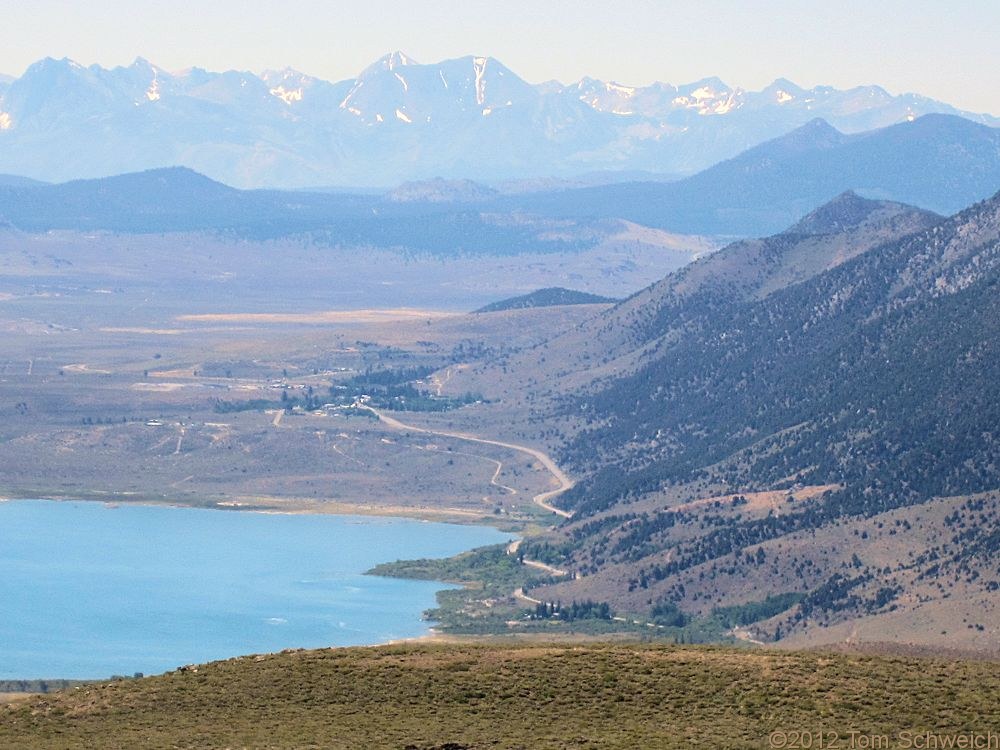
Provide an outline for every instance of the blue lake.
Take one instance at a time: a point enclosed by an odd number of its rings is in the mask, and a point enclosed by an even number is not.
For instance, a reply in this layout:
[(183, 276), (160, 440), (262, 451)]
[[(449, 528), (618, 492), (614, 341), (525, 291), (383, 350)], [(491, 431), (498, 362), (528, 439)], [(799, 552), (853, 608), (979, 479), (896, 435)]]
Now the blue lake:
[(379, 517), (268, 514), (135, 505), (110, 508), (98, 503), (21, 500), (0, 503), (0, 678), (103, 678), (113, 674), (160, 673), (184, 664), (289, 648), (370, 644), (427, 633), (421, 612), (435, 605), (435, 593), (446, 585), (366, 576), (362, 572), (381, 562), (422, 557), (446, 557), (477, 546), (506, 542), (511, 536), (494, 529)]

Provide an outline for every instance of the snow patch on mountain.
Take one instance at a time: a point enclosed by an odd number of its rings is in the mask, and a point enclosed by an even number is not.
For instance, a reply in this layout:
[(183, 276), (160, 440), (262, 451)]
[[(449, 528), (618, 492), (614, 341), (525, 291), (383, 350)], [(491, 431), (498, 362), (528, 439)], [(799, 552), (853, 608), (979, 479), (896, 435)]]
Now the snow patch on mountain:
[(410, 58), (400, 51), (397, 51), (390, 54), (387, 59), (387, 66), (390, 71), (394, 70), (398, 67), (403, 67), (418, 64), (411, 58)]
[(487, 59), (483, 57), (476, 57), (473, 62), (475, 73), (475, 87), (477, 104), (482, 105), (485, 100), (485, 74)]
[[(355, 95), (364, 85), (364, 81), (358, 79), (350, 91), (339, 104), (339, 108), (354, 112), (350, 105), (351, 100)], [(355, 113), (360, 114), (360, 111)]]
[(295, 102), (303, 101), (303, 89), (301, 88), (290, 90), (280, 85), (273, 88), (269, 89), (269, 93), (281, 100), (286, 104), (290, 106)]
[[(820, 117), (844, 133), (856, 133), (917, 119), (929, 113), (960, 115), (985, 125), (1000, 126), (998, 118), (961, 112), (945, 104), (912, 94), (894, 96), (873, 85), (842, 91), (824, 85), (806, 90), (783, 78), (760, 91), (748, 91), (709, 77), (680, 87), (661, 82), (639, 87), (587, 78), (568, 86), (552, 80), (534, 86), (488, 56), (469, 56), (423, 65), (397, 51), (370, 64), (353, 79), (329, 83), (294, 70), (216, 73), (197, 68), (170, 74), (140, 58), (127, 68), (84, 67), (69, 60), (45, 59), (31, 66), (19, 79), (0, 82), (0, 124), (5, 146), (0, 152), (0, 172), (21, 173), (52, 181), (135, 171), (168, 162), (182, 164), (233, 185), (299, 187), (326, 183), (380, 185), (440, 175), (450, 178), (472, 175), (490, 180), (579, 174), (590, 171), (694, 172)], [(414, 125), (405, 137), (390, 137), (395, 122)], [(135, 108), (153, 103), (139, 120)]]
[(636, 92), (636, 88), (624, 86), (613, 82), (608, 82), (606, 85), (607, 90), (619, 93), (628, 98), (634, 96)]

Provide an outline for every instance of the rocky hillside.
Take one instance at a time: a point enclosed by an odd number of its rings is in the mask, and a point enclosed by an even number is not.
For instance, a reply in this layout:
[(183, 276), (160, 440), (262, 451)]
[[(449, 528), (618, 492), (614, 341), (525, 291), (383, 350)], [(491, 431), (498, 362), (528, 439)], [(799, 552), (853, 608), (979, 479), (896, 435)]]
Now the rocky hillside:
[[(777, 237), (734, 245), (669, 277), (577, 329), (577, 339), (612, 340), (603, 377), (567, 396), (552, 390), (563, 425), (578, 425), (560, 455), (580, 480), (559, 502), (575, 516), (547, 539), (524, 544), (526, 555), (578, 572), (578, 579), (542, 590), (543, 599), (607, 599), (631, 612), (675, 606), (691, 617), (774, 598), (788, 605), (776, 611), (761, 607), (761, 638), (796, 638), (873, 617), (926, 643), (958, 629), (968, 641), (986, 645), (1000, 636), (982, 617), (1000, 602), (1000, 495), (998, 324), (1000, 320), (1000, 195), (946, 219), (845, 195)], [(594, 369), (576, 359), (580, 373)]]
[(552, 397), (565, 390), (594, 389), (598, 383), (632, 373), (658, 349), (681, 338), (686, 329), (707, 316), (724, 316), (726, 310), (757, 300), (833, 268), (859, 254), (938, 223), (941, 217), (913, 207), (891, 202), (865, 200), (850, 191), (815, 210), (790, 229), (773, 237), (735, 242), (714, 253), (708, 254), (571, 330), (558, 334), (533, 350), (513, 354), (502, 362), (476, 365), (463, 372), (460, 379), (484, 393), (505, 393), (505, 371), (518, 373), (543, 387)]

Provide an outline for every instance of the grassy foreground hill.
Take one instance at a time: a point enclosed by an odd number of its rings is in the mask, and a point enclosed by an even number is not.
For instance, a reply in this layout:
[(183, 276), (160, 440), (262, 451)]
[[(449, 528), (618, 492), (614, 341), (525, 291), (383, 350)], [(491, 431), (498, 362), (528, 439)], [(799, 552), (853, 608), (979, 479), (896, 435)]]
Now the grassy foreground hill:
[[(796, 732), (825, 733), (824, 747), (907, 747), (914, 736), (998, 733), (1000, 722), (1000, 676), (995, 663), (808, 653), (753, 652), (719, 648), (630, 645), (409, 645), (297, 652), (237, 658), (139, 680), (87, 686), (0, 710), (0, 748), (401, 748), (461, 750), (465, 748), (748, 748), (808, 746), (793, 740)], [(861, 737), (879, 744), (857, 744)]]

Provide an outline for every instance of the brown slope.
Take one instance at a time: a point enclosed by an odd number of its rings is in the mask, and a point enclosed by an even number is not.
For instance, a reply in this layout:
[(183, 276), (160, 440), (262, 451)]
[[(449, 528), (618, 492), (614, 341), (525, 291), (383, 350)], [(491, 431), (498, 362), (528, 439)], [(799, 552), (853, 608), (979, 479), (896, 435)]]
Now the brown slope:
[(784, 233), (767, 238), (738, 241), (717, 252), (701, 258), (620, 303), (537, 346), (514, 355), (498, 363), (484, 363), (467, 369), (451, 385), (457, 391), (474, 391), (514, 401), (518, 400), (526, 376), (551, 396), (590, 387), (604, 379), (630, 373), (661, 346), (675, 339), (721, 302), (761, 299), (789, 286), (808, 280), (873, 248), (925, 229), (941, 220), (936, 214), (896, 202), (867, 200), (849, 191), (811, 213)]

